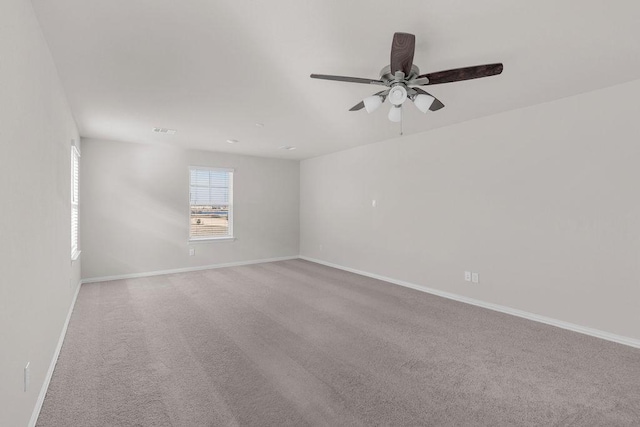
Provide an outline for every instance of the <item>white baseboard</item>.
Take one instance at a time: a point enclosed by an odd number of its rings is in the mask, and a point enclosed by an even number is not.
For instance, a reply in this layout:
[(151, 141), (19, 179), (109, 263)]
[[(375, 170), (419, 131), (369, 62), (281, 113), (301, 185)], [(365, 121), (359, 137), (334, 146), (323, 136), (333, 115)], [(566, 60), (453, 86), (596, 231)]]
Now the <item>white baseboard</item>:
[(28, 424), (29, 427), (35, 427), (39, 415), (56, 365), (64, 340), (69, 323), (77, 298), (81, 286), (81, 282), (79, 282), (76, 287), (75, 293), (65, 321), (52, 359), (39, 394), (30, 420)]
[(637, 348), (640, 348), (640, 340), (622, 336), (591, 328), (547, 317), (516, 309), (471, 298), (435, 289), (367, 272), (304, 256), (300, 256), (301, 259), (372, 278), (384, 281), (453, 300), (477, 306), (523, 318), (595, 337), (625, 345)]
[(297, 255), (293, 256), (274, 258), (244, 261), (217, 264), (202, 266), (163, 270), (147, 272), (97, 277), (83, 279), (81, 283), (91, 283), (127, 279), (146, 277), (178, 273), (206, 270), (227, 267), (231, 267), (255, 264), (280, 261), (296, 259), (300, 258)]

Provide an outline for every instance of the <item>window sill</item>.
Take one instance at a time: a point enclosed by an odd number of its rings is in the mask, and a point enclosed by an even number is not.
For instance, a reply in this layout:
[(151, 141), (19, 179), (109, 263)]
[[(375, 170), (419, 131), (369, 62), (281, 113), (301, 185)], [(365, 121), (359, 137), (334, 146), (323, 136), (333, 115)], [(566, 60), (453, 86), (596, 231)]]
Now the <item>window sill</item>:
[(188, 244), (208, 243), (215, 242), (223, 242), (234, 241), (237, 239), (233, 236), (229, 236), (225, 237), (205, 238), (194, 239), (190, 239), (188, 240)]
[(71, 260), (72, 262), (76, 261), (79, 257), (81, 253), (81, 251), (80, 250), (73, 252), (71, 256)]

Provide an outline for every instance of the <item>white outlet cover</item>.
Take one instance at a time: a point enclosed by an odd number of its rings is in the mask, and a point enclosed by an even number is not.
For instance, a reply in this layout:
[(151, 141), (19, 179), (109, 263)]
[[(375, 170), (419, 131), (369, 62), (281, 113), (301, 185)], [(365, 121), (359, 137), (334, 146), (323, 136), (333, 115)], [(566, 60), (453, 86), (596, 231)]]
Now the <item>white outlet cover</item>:
[(372, 207), (376, 207), (377, 203), (377, 202), (374, 198), (372, 201)]
[(468, 282), (472, 281), (471, 280), (471, 277), (472, 275), (470, 271), (465, 271), (464, 274), (464, 280)]
[(479, 273), (472, 273), (472, 282), (475, 283), (479, 283)]
[(194, 256), (195, 254), (195, 248), (190, 248), (189, 251), (189, 256)]

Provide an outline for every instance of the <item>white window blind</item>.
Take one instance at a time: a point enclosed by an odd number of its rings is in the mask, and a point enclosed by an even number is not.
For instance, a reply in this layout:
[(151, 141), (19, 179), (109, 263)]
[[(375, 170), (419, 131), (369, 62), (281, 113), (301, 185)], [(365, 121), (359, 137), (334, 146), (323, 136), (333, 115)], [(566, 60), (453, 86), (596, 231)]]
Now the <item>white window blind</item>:
[(72, 145), (71, 152), (71, 255), (72, 259), (76, 259), (79, 253), (78, 241), (79, 215), (78, 203), (79, 191), (79, 153), (76, 147)]
[(189, 236), (190, 240), (201, 240), (233, 237), (233, 170), (212, 168), (190, 167), (190, 184), (189, 188), (190, 198), (190, 219)]

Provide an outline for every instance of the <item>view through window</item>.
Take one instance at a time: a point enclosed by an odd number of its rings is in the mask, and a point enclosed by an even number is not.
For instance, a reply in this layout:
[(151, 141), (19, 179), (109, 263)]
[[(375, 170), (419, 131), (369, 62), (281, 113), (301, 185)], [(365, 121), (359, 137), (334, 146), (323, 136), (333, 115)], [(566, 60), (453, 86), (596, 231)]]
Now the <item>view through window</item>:
[(233, 237), (232, 198), (233, 170), (227, 169), (190, 167), (190, 240), (200, 240)]

